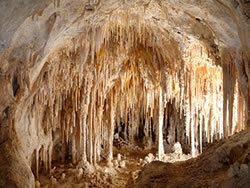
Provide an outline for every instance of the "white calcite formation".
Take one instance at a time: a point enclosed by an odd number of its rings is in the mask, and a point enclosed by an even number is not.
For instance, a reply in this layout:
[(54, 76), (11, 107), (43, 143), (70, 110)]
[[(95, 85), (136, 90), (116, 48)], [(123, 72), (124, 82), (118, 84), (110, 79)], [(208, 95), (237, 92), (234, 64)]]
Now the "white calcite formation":
[[(40, 172), (50, 172), (53, 161), (64, 162), (69, 161), (76, 165), (80, 160), (95, 165), (103, 159), (110, 165), (113, 159), (113, 148), (114, 134), (132, 142), (139, 142), (157, 148), (159, 159), (164, 155), (164, 141), (171, 145), (177, 142), (190, 145), (192, 157), (202, 152), (204, 144), (227, 137), (246, 128), (248, 119), (249, 99), (249, 78), (250, 73), (248, 63), (250, 59), (249, 27), (248, 10), (244, 2), (233, 3), (227, 0), (191, 1), (165, 1), (149, 0), (124, 1), (114, 0), (96, 1), (74, 0), (34, 1), (30, 0), (14, 2), (6, 0), (1, 0), (0, 5), (0, 87), (0, 175), (0, 181), (6, 186), (14, 184), (19, 187), (32, 187), (35, 183), (33, 174), (38, 178)], [(20, 178), (23, 172), (28, 176)], [(3, 162), (11, 165), (7, 167)]]
[(64, 173), (62, 173), (61, 177), (61, 181), (65, 181), (66, 174)]
[(82, 179), (84, 170), (82, 168), (78, 168), (80, 169), (77, 169), (76, 174), (76, 180), (79, 181)]
[(174, 144), (173, 149), (174, 153), (182, 155), (183, 154), (181, 144), (178, 142)]
[(178, 142), (174, 144), (173, 148), (173, 152), (171, 153), (162, 154), (161, 156), (155, 156), (151, 153), (149, 153), (141, 163), (143, 166), (154, 161), (160, 161), (165, 162), (172, 163), (180, 161), (185, 161), (191, 158), (191, 155), (189, 155), (183, 154), (181, 144)]
[(126, 167), (126, 163), (123, 159), (123, 161), (121, 161), (120, 160), (119, 165), (121, 168), (125, 168)]
[(122, 159), (121, 154), (118, 153), (117, 156), (117, 161), (121, 161)]

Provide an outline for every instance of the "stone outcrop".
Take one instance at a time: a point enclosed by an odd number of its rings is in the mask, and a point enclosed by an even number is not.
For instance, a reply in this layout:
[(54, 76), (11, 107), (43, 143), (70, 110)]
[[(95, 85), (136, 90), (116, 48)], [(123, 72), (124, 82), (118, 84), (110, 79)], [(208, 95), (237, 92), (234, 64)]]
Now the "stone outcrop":
[[(128, 187), (146, 187), (144, 188), (153, 187), (222, 187), (248, 187), (250, 182), (250, 165), (249, 161), (244, 160), (250, 153), (249, 142), (250, 144), (250, 130), (232, 136), (228, 140), (221, 142), (215, 144), (195, 159), (191, 159), (187, 161), (180, 163), (174, 164), (168, 163), (164, 163), (159, 161), (155, 161), (149, 164), (145, 165), (137, 178), (134, 183), (128, 185)], [(237, 147), (244, 151), (236, 154), (238, 159), (234, 161), (235, 157), (230, 154)]]

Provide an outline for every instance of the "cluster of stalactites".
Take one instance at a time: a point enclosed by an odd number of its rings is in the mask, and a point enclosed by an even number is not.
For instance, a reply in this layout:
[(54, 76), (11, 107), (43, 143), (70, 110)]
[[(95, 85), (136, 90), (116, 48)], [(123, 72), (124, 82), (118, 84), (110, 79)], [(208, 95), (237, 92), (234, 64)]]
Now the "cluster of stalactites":
[[(158, 144), (159, 156), (164, 152), (163, 147), (164, 138), (170, 145), (177, 141), (190, 145), (192, 154), (194, 157), (198, 152), (202, 152), (203, 145), (221, 139), (241, 130), (244, 129), (244, 112), (245, 106), (243, 98), (238, 88), (236, 72), (232, 66), (229, 72), (224, 72), (222, 67), (211, 65), (209, 66), (200, 64), (200, 65), (191, 66), (186, 69), (180, 77), (176, 74), (172, 75), (168, 74), (164, 80), (159, 80), (159, 85), (153, 89), (147, 89), (144, 78), (129, 87), (130, 90), (122, 89), (121, 100), (117, 106), (119, 107), (115, 112), (122, 112), (117, 115), (118, 128), (121, 123), (125, 123), (125, 130), (121, 127), (125, 139), (133, 140), (141, 135), (149, 142), (155, 142)], [(231, 82), (230, 79), (225, 81), (225, 74), (230, 74)], [(124, 122), (119, 119), (124, 119), (124, 115), (119, 116), (119, 114), (123, 114), (127, 115)], [(156, 140), (151, 137), (156, 137)], [(126, 131), (130, 129), (131, 127), (131, 131)], [(167, 136), (164, 135), (168, 132)]]
[(245, 103), (242, 95), (239, 90), (237, 72), (234, 63), (231, 61), (221, 61), (222, 66), (216, 66), (209, 56), (208, 50), (201, 45), (196, 45), (190, 49), (186, 58), (187, 66), (186, 65), (187, 72), (184, 76), (184, 80), (185, 92), (183, 100), (185, 116), (186, 116), (185, 125), (187, 141), (191, 146), (191, 152), (194, 157), (199, 151), (202, 152), (202, 147), (204, 143), (212, 142), (231, 135), (234, 133), (244, 129), (245, 113), (244, 115), (245, 107)]
[[(67, 48), (61, 50), (49, 59), (38, 80), (40, 86), (38, 90), (35, 94), (30, 104), (30, 109), (36, 118), (37, 132), (37, 137), (53, 137), (52, 143), (62, 151), (59, 157), (62, 161), (66, 161), (67, 153), (70, 151), (72, 162), (75, 163), (80, 160), (87, 160), (91, 163), (95, 163), (100, 160), (102, 151), (109, 162), (112, 160), (112, 155), (113, 137), (115, 118), (115, 106), (118, 102), (116, 91), (111, 89), (122, 71), (123, 67), (119, 65), (119, 61), (124, 61), (124, 59), (118, 59), (113, 55), (108, 53), (113, 51), (107, 47), (107, 41), (111, 41), (114, 36), (104, 36), (101, 30), (97, 28), (92, 28), (87, 30), (89, 35), (81, 40), (73, 39), (67, 44)], [(36, 174), (39, 170), (39, 164), (38, 160), (42, 160), (46, 167), (45, 170), (49, 170), (51, 164), (47, 169), (47, 164), (51, 162), (53, 152), (44, 149), (45, 154), (41, 155), (49, 157), (37, 157), (39, 152), (36, 152)], [(126, 39), (129, 44), (132, 35), (128, 34)], [(102, 50), (100, 46), (101, 40), (103, 43)], [(134, 80), (133, 75), (130, 79)], [(123, 74), (126, 76), (126, 70)], [(125, 29), (124, 32), (129, 32)]]
[[(34, 96), (31, 104), (31, 108), (38, 118), (37, 126), (41, 125), (43, 134), (52, 136), (53, 148), (59, 147), (60, 155), (55, 157), (63, 161), (70, 158), (74, 164), (81, 160), (88, 161), (93, 164), (104, 158), (109, 162), (113, 159), (113, 137), (115, 128), (123, 131), (118, 132), (125, 139), (132, 141), (139, 138), (146, 144), (158, 143), (159, 156), (164, 153), (163, 144), (165, 138), (168, 143), (185, 142), (191, 145), (193, 156), (198, 150), (202, 153), (202, 145), (231, 134), (242, 129), (244, 118), (244, 102), (239, 92), (236, 79), (235, 70), (232, 66), (228, 70), (208, 63), (191, 63), (195, 59), (190, 58), (190, 62), (183, 62), (179, 67), (177, 63), (170, 63), (168, 58), (159, 50), (164, 40), (160, 40), (149, 30), (140, 24), (136, 27), (126, 26), (120, 27), (111, 25), (102, 30), (98, 27), (87, 29), (82, 39), (72, 39), (68, 46), (52, 56), (48, 65), (41, 73), (40, 80), (41, 86)], [(51, 164), (53, 151), (49, 150), (49, 157), (42, 159), (47, 165), (47, 158)], [(41, 138), (41, 129), (37, 128), (37, 136)], [(37, 161), (37, 173), (39, 168)]]

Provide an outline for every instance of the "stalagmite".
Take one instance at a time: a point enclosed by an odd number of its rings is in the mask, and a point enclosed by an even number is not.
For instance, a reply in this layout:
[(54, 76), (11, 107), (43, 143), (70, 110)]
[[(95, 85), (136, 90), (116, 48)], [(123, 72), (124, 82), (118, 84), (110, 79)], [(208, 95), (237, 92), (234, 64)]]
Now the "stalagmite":
[(159, 88), (159, 123), (158, 132), (159, 130), (158, 135), (158, 156), (160, 160), (161, 158), (164, 154), (163, 138), (163, 131), (162, 133), (163, 129), (163, 103), (162, 92), (162, 88)]

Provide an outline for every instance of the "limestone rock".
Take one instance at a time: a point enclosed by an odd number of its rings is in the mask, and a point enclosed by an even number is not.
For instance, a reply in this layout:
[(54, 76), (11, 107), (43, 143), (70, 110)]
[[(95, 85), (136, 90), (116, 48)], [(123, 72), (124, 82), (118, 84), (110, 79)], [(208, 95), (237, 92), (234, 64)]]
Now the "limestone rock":
[(113, 160), (113, 165), (116, 169), (119, 165), (118, 160)]
[(173, 149), (174, 153), (177, 154), (182, 155), (183, 154), (181, 144), (178, 142), (174, 144)]
[(40, 186), (41, 186), (39, 181), (35, 181), (35, 188), (40, 188)]
[(119, 162), (119, 166), (122, 168), (125, 168), (126, 166), (126, 161), (124, 160)]
[(82, 179), (84, 171), (82, 168), (78, 168), (80, 169), (77, 169), (76, 174), (76, 180), (79, 181)]
[(61, 181), (65, 181), (66, 175), (67, 174), (63, 173), (61, 175)]
[(118, 153), (117, 156), (117, 161), (121, 161), (122, 159), (121, 158), (121, 154)]
[(145, 158), (145, 162), (148, 163), (152, 162), (154, 159), (155, 158), (153, 154), (151, 153), (149, 153)]
[(93, 165), (92, 165), (87, 161), (83, 161), (78, 164), (78, 168), (82, 170), (79, 171), (82, 171), (82, 174), (93, 174), (95, 171), (95, 169)]
[(57, 184), (57, 179), (52, 176), (51, 177), (51, 181), (50, 184), (51, 182), (51, 186), (52, 188), (55, 187)]

